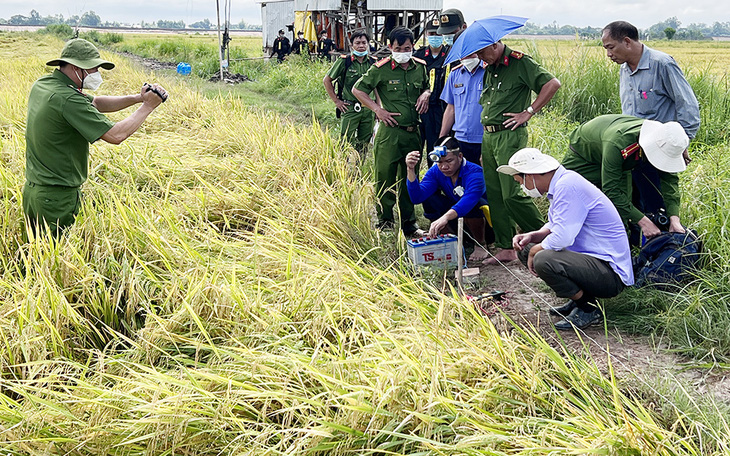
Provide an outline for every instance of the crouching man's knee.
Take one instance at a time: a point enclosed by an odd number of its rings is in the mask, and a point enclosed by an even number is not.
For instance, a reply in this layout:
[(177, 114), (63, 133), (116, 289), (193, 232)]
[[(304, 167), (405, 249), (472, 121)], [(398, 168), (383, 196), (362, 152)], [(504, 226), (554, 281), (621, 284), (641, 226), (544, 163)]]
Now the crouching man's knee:
[(536, 254), (533, 259), (533, 265), (534, 269), (538, 276), (542, 278), (548, 274), (553, 274), (556, 272), (555, 269), (556, 264), (555, 259), (555, 251), (549, 250), (542, 250)]

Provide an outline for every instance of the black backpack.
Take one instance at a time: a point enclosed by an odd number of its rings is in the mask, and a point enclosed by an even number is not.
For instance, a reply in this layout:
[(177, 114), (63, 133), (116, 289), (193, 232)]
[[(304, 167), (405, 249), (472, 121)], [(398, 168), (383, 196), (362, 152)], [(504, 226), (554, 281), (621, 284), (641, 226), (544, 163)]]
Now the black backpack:
[(702, 251), (702, 244), (695, 230), (686, 229), (684, 233), (665, 232), (649, 240), (641, 249), (639, 253), (633, 260), (633, 264), (636, 287), (651, 286), (665, 290), (682, 283), (692, 278), (692, 273), (700, 268), (700, 262)]

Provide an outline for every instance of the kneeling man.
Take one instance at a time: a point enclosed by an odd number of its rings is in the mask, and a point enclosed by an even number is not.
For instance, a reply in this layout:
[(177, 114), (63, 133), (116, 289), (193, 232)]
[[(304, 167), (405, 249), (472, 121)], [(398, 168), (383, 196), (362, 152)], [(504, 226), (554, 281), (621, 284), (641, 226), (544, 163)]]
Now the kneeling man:
[(539, 230), (516, 235), (513, 239), (513, 247), (531, 272), (545, 281), (555, 292), (557, 296), (570, 299), (565, 305), (551, 309), (551, 314), (564, 315), (564, 319), (554, 325), (559, 329), (582, 328), (602, 322), (603, 316), (595, 298), (609, 298), (618, 295), (625, 287), (633, 284), (634, 280), (628, 239), (621, 219), (613, 203), (596, 187), (576, 172), (565, 169), (558, 161), (534, 148), (525, 148), (515, 153), (509, 160), (508, 164), (496, 168), (499, 172), (510, 175), (521, 185), (526, 194), (533, 197), (547, 195), (550, 205), (548, 212), (548, 222)]
[(489, 253), (485, 250), (487, 234), (493, 239), (493, 232), (487, 224), (482, 207), (487, 205), (486, 196), (486, 188), (481, 167), (466, 160), (460, 150), (458, 141), (451, 137), (444, 137), (437, 140), (435, 149), (430, 155), (434, 165), (427, 170), (422, 182), (419, 182), (416, 169), (420, 160), (420, 152), (413, 151), (406, 155), (407, 179), (407, 190), (413, 204), (419, 204), (428, 200), (430, 212), (423, 213), (432, 222), (429, 229), (429, 236), (436, 236), (446, 229), (448, 225), (459, 217), (464, 217), (467, 228), (477, 244), (469, 259), (474, 261), (488, 259)]

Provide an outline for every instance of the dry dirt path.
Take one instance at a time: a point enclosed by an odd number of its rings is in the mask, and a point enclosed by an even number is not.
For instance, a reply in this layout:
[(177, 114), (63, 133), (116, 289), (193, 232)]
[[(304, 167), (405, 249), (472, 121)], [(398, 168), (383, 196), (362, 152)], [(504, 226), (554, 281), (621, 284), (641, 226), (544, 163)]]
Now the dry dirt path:
[[(604, 373), (608, 373), (608, 360), (610, 355), (615, 375), (623, 381), (639, 380), (653, 386), (660, 380), (675, 378), (699, 396), (711, 394), (720, 401), (730, 405), (730, 371), (716, 373), (706, 369), (688, 367), (692, 361), (668, 351), (667, 347), (657, 346), (647, 336), (623, 333), (609, 323), (606, 330), (603, 326), (594, 326), (581, 331), (562, 331), (557, 333), (552, 324), (560, 318), (549, 315), (548, 310), (551, 306), (563, 305), (564, 301), (548, 291), (543, 283), (517, 261), (503, 265), (468, 264), (471, 267), (479, 267), (482, 289), (466, 291), (476, 295), (496, 290), (508, 292), (508, 303), (503, 309), (505, 314), (518, 325), (536, 328), (543, 337), (556, 347), (563, 343), (577, 355), (590, 356), (598, 365)], [(497, 312), (490, 317), (498, 328), (509, 331), (510, 324)], [(610, 317), (611, 309), (606, 310)]]

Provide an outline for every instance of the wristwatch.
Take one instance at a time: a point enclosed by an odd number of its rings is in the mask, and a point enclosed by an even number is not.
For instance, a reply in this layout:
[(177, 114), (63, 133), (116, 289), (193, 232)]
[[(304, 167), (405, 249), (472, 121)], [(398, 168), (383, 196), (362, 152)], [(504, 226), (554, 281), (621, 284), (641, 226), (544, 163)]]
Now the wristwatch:
[(533, 109), (531, 105), (526, 108), (526, 111), (532, 115), (536, 114), (535, 113), (535, 110)]

